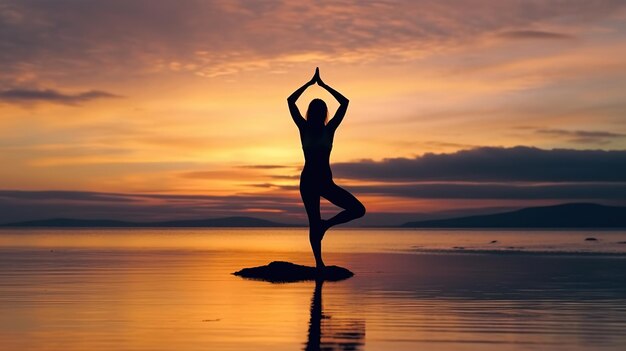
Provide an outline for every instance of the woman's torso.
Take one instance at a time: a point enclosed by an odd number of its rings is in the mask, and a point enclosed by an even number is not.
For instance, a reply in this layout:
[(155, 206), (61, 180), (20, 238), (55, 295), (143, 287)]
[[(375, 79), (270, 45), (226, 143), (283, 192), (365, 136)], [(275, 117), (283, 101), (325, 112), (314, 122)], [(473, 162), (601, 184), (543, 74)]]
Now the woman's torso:
[(313, 128), (302, 128), (300, 131), (300, 136), (305, 159), (305, 164), (302, 173), (303, 176), (308, 175), (315, 176), (315, 178), (332, 178), (332, 174), (330, 168), (330, 153), (331, 153), (334, 134), (330, 129), (325, 126), (319, 129)]

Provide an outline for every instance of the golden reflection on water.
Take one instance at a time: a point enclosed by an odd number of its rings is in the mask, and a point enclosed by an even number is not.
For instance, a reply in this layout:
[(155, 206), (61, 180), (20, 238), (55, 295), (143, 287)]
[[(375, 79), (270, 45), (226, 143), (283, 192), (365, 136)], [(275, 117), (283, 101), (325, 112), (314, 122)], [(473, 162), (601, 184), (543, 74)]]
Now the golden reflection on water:
[[(294, 350), (294, 345), (303, 345), (308, 338), (308, 327), (311, 321), (310, 298), (315, 285), (311, 282), (276, 284), (241, 279), (230, 274), (238, 268), (266, 263), (268, 259), (298, 260), (298, 255), (280, 255), (257, 252), (222, 252), (131, 250), (88, 250), (73, 249), (2, 251), (1, 256), (0, 337), (3, 341), (3, 349), (18, 350), (81, 350), (124, 349), (150, 350), (169, 349), (234, 349)], [(335, 291), (334, 301), (338, 301), (342, 312), (333, 314), (338, 318), (322, 322), (321, 345), (344, 345), (341, 334), (333, 332), (335, 327), (341, 332), (345, 326), (341, 322), (349, 313), (350, 302), (340, 302), (351, 295), (348, 287), (337, 283), (327, 287)], [(321, 284), (318, 298), (321, 304)]]
[[(324, 237), (324, 252), (404, 252), (477, 250), (481, 251), (586, 252), (617, 253), (626, 254), (626, 231), (571, 230), (567, 231), (515, 230), (462, 230), (372, 229), (341, 228)], [(0, 229), (0, 247), (82, 248), (173, 249), (225, 251), (261, 251), (310, 253), (307, 228), (116, 228), (86, 229)], [(595, 237), (596, 241), (585, 241), (589, 237)]]
[[(419, 254), (370, 252), (376, 250), (333, 252), (354, 242), (360, 244), (388, 241), (403, 245), (413, 240), (404, 233), (383, 233), (376, 239), (354, 230), (330, 245), (326, 263), (348, 267), (356, 273), (355, 277), (341, 282), (276, 284), (242, 279), (231, 274), (241, 268), (262, 265), (274, 260), (313, 264), (310, 254), (295, 247), (290, 250), (288, 244), (305, 238), (276, 235), (269, 231), (240, 232), (246, 240), (231, 237), (236, 231), (213, 232), (208, 239), (192, 232), (190, 241), (181, 230), (176, 235), (153, 231), (117, 230), (113, 235), (76, 231), (65, 235), (63, 231), (34, 234), (27, 232), (0, 234), (0, 272), (0, 337), (2, 350), (294, 350), (300, 349), (347, 350), (523, 350), (530, 349), (585, 350), (593, 349), (620, 350), (626, 348), (626, 259), (617, 257), (519, 255)], [(283, 250), (252, 249), (255, 244), (276, 239), (285, 245)], [(242, 250), (232, 250), (235, 242), (245, 246)]]

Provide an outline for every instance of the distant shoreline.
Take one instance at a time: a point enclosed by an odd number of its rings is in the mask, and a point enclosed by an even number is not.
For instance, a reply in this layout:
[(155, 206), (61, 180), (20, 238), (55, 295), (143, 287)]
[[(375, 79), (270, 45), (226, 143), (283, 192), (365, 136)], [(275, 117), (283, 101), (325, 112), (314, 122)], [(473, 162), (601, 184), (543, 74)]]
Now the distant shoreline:
[[(621, 230), (626, 229), (626, 207), (610, 206), (588, 203), (571, 203), (557, 205), (525, 208), (514, 211), (483, 215), (478, 215), (443, 219), (414, 221), (396, 225), (378, 226), (373, 225), (360, 227), (356, 226), (343, 228), (371, 228), (436, 229), (470, 229), (485, 230), (489, 229), (500, 230), (504, 229), (513, 230)], [(24, 221), (0, 224), (0, 229), (13, 228), (140, 228), (303, 228), (307, 226), (291, 223), (282, 223), (254, 217), (237, 216), (206, 219), (140, 222), (106, 219), (90, 219), (58, 218)]]
[[(445, 231), (523, 231), (529, 232), (554, 231), (625, 231), (626, 227), (413, 227), (391, 226), (344, 226), (333, 228), (333, 231), (356, 230), (383, 230), (406, 231), (426, 231), (430, 232)], [(308, 227), (304, 225), (264, 226), (201, 226), (197, 227), (183, 226), (172, 226), (168, 227), (158, 226), (143, 226), (139, 225), (131, 226), (65, 226), (16, 226), (0, 225), (0, 231), (37, 229), (64, 230), (104, 229), (108, 230), (115, 229), (125, 230), (134, 229), (172, 229), (176, 230), (181, 229), (307, 229)]]

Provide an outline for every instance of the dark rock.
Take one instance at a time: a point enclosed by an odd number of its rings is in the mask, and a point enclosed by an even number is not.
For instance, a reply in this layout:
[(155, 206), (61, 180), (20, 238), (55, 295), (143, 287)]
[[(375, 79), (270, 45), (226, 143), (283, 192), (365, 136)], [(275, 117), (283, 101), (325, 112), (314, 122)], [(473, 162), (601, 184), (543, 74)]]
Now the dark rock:
[(493, 240), (489, 243), (492, 244), (498, 243), (498, 241), (497, 240)]
[(243, 269), (232, 274), (245, 278), (266, 281), (277, 283), (284, 282), (292, 282), (312, 280), (334, 281), (338, 281), (351, 278), (354, 274), (346, 268), (335, 266), (327, 266), (322, 269), (318, 269), (314, 267), (305, 266), (283, 261), (274, 261), (267, 265)]
[(585, 238), (585, 241), (598, 241), (598, 239), (593, 237), (589, 237)]

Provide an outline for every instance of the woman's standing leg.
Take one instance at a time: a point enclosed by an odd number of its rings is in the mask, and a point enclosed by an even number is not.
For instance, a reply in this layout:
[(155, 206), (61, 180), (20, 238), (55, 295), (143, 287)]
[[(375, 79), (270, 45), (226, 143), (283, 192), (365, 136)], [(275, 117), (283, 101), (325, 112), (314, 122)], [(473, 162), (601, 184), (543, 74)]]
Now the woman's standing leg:
[(316, 267), (323, 267), (324, 265), (322, 258), (321, 246), (321, 242), (323, 234), (321, 223), (320, 204), (320, 195), (316, 190), (306, 186), (301, 183), (300, 188), (301, 197), (305, 207), (309, 222), (309, 239), (316, 263)]

